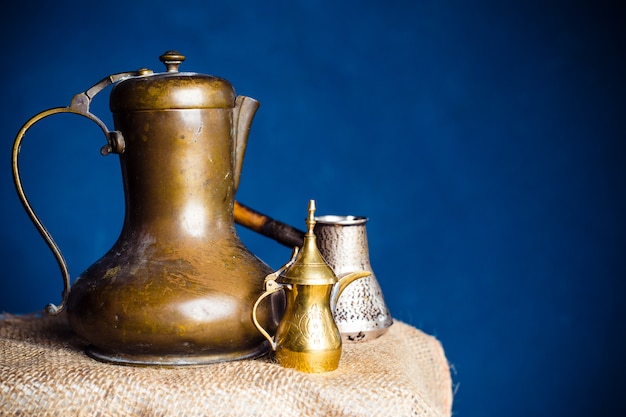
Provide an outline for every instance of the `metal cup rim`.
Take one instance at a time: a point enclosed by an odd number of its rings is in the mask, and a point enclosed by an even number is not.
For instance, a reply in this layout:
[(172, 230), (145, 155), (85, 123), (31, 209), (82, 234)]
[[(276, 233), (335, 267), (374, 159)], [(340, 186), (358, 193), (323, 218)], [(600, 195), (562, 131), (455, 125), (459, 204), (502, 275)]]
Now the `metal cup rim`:
[(368, 218), (364, 216), (344, 215), (323, 215), (321, 216), (316, 216), (315, 219), (316, 223), (322, 224), (333, 225), (359, 225), (367, 223)]

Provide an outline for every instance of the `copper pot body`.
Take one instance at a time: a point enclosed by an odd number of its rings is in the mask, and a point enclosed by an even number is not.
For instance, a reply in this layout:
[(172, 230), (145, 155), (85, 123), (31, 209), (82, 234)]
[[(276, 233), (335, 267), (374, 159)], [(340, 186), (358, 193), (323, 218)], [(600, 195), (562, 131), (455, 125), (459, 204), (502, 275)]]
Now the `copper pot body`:
[[(67, 313), (74, 332), (91, 342), (90, 353), (100, 359), (117, 362), (171, 364), (204, 363), (253, 357), (264, 353), (269, 348), (251, 320), (251, 307), (259, 294), (263, 278), (272, 270), (246, 249), (236, 234), (233, 217), (234, 177), (233, 108), (216, 108), (125, 112), (114, 114), (115, 128), (124, 134), (126, 149), (120, 156), (126, 203), (125, 221), (120, 237), (110, 251), (77, 278), (68, 296)], [(267, 305), (260, 316), (268, 326), (276, 326), (279, 304)]]
[[(46, 311), (53, 315), (65, 311), (72, 329), (90, 344), (86, 352), (103, 361), (135, 365), (189, 365), (250, 358), (262, 355), (270, 349), (269, 343), (257, 330), (252, 318), (252, 308), (262, 289), (264, 277), (273, 271), (246, 248), (237, 235), (234, 220), (234, 196), (239, 182), (249, 130), (259, 102), (250, 98), (236, 95), (228, 80), (208, 75), (177, 71), (185, 56), (170, 50), (160, 57), (167, 72), (155, 73), (147, 69), (110, 75), (87, 90), (74, 96), (70, 105), (46, 110), (29, 119), (20, 130), (13, 145), (12, 166), (17, 193), (27, 213), (57, 259), (63, 278), (63, 300), (59, 305), (49, 304)], [(122, 232), (111, 249), (78, 277), (71, 286), (67, 265), (58, 247), (35, 213), (25, 194), (20, 177), (18, 158), (24, 136), (30, 127), (42, 119), (58, 113), (78, 114), (95, 122), (105, 132), (107, 143), (100, 152), (119, 154), (123, 180), (126, 210)], [(103, 122), (88, 110), (91, 100), (99, 91), (114, 83), (110, 98), (115, 130), (110, 132)], [(270, 329), (275, 329), (284, 310), (284, 295), (273, 294), (271, 301), (258, 309), (258, 320)]]

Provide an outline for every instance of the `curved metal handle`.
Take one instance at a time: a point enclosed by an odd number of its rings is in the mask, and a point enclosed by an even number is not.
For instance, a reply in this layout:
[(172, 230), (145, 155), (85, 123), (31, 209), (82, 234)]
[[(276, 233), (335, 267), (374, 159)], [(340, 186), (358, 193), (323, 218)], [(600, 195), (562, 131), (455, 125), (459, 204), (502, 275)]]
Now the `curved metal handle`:
[(252, 311), (252, 318), (254, 324), (260, 332), (269, 342), (273, 350), (276, 350), (277, 344), (274, 338), (270, 336), (268, 332), (262, 327), (258, 321), (256, 311), (261, 301), (270, 295), (283, 289), (283, 288), (292, 289), (291, 284), (283, 284), (276, 282), (281, 273), (284, 271), (294, 263), (299, 251), (299, 247), (294, 247), (292, 250), (292, 255), (290, 260), (284, 265), (276, 271), (266, 276), (264, 282), (265, 291), (259, 296), (254, 305)]
[(274, 273), (267, 276), (265, 280), (265, 290), (259, 297), (256, 301), (253, 307), (252, 312), (252, 316), (253, 322), (259, 331), (269, 342), (272, 349), (276, 350), (277, 345), (275, 339), (262, 327), (257, 318), (257, 309), (261, 301), (272, 294), (277, 292), (281, 290), (288, 285), (284, 284), (280, 284), (275, 281)]
[(16, 136), (13, 147), (12, 156), (12, 167), (14, 183), (21, 202), (31, 220), (53, 253), (61, 271), (64, 285), (61, 304), (57, 305), (51, 303), (46, 306), (46, 313), (53, 315), (59, 314), (64, 308), (70, 291), (70, 278), (67, 264), (62, 255), (59, 248), (32, 208), (25, 194), (20, 177), (18, 159), (22, 141), (27, 131), (37, 122), (51, 115), (62, 113), (71, 113), (83, 116), (95, 122), (103, 131), (107, 139), (107, 144), (100, 150), (103, 155), (113, 152), (121, 154), (124, 150), (124, 140), (120, 131), (109, 131), (104, 123), (89, 111), (91, 99), (103, 89), (114, 83), (133, 76), (150, 74), (151, 70), (142, 70), (111, 75), (97, 83), (89, 89), (74, 96), (69, 107), (59, 107), (46, 110), (34, 116), (25, 123)]

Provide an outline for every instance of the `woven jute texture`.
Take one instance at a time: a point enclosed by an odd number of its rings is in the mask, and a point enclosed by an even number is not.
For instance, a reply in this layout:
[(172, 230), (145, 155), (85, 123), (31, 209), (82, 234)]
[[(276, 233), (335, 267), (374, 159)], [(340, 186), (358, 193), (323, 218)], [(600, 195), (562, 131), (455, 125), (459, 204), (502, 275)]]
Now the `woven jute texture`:
[(283, 368), (272, 361), (271, 355), (258, 359), (185, 367), (135, 367), (103, 363), (90, 358), (83, 351), (85, 344), (74, 336), (64, 316), (50, 317), (38, 314), (19, 316), (0, 314), (0, 416), (84, 416), (95, 417), (156, 416), (298, 416), (451, 416), (452, 390), (450, 370), (441, 345), (438, 340), (405, 323), (396, 321), (383, 336), (375, 340), (361, 343), (345, 344), (339, 368), (331, 372), (313, 375)]

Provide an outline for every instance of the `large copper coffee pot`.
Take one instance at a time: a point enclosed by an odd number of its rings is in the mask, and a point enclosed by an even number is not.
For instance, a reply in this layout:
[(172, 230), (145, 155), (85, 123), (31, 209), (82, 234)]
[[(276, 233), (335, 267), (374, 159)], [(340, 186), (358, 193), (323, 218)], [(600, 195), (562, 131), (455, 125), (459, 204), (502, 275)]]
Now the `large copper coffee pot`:
[[(232, 360), (260, 356), (268, 351), (269, 345), (252, 322), (252, 306), (261, 292), (263, 280), (273, 270), (248, 250), (237, 235), (233, 217), (234, 195), (238, 186), (249, 129), (259, 102), (247, 97), (237, 96), (229, 81), (214, 76), (177, 71), (185, 56), (172, 51), (159, 57), (166, 66), (166, 72), (156, 73), (145, 69), (110, 76), (73, 98), (70, 106), (47, 110), (31, 118), (18, 133), (13, 147), (13, 173), (18, 194), (27, 212), (55, 255), (64, 278), (63, 300), (59, 306), (49, 305), (48, 312), (54, 315), (65, 308), (72, 330), (91, 344), (87, 352), (96, 359), (125, 364), (183, 365)], [(68, 269), (59, 249), (32, 209), (24, 193), (18, 167), (19, 150), (26, 131), (39, 120), (56, 113), (73, 113), (89, 118), (100, 126), (108, 140), (101, 153), (119, 153), (124, 187), (126, 211), (121, 234), (112, 248), (78, 277), (71, 287)], [(111, 132), (89, 109), (91, 98), (112, 83), (110, 102), (115, 130)], [(274, 330), (284, 307), (279, 295), (258, 310), (259, 322)]]

